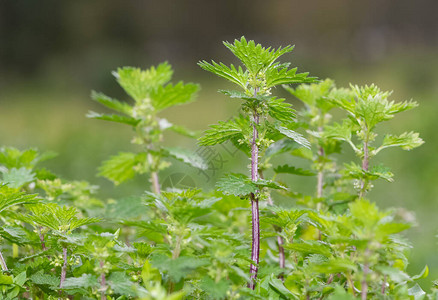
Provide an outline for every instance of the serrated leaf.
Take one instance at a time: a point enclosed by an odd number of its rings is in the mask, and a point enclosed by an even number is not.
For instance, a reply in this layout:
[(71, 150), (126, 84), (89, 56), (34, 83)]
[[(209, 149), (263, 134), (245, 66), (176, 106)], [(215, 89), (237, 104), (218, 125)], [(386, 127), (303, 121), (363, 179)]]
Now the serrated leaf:
[(191, 166), (199, 169), (204, 170), (208, 169), (208, 165), (203, 159), (203, 158), (196, 153), (189, 150), (175, 147), (166, 147), (162, 148), (165, 152), (165, 153), (170, 156), (175, 158)]
[(107, 114), (103, 114), (91, 111), (86, 115), (89, 118), (104, 120), (114, 122), (126, 124), (132, 126), (137, 126), (140, 122), (142, 120), (131, 117), (118, 115), (113, 114), (111, 115)]
[(280, 133), (295, 141), (297, 143), (306, 148), (309, 148), (310, 150), (310, 142), (300, 134), (283, 126), (277, 125), (276, 128)]
[(173, 74), (171, 66), (167, 62), (163, 62), (156, 67), (153, 66), (145, 71), (138, 68), (128, 67), (120, 68), (115, 72), (112, 73), (116, 78), (118, 82), (128, 95), (138, 102), (146, 98), (150, 95), (151, 91), (167, 83), (171, 78)]
[(60, 283), (60, 278), (51, 274), (44, 274), (44, 272), (45, 271), (41, 270), (36, 273), (30, 276), (30, 282), (31, 280), (34, 284), (41, 285), (47, 285), (53, 287), (59, 287)]
[(295, 110), (292, 109), (292, 105), (286, 102), (285, 103), (285, 99), (272, 97), (266, 103), (268, 107), (268, 114), (273, 118), (283, 123), (290, 123), (294, 121), (295, 115)]
[(2, 182), (7, 183), (9, 187), (14, 188), (20, 188), (26, 184), (27, 184), (35, 180), (35, 173), (31, 170), (24, 167), (22, 167), (18, 169), (17, 168), (13, 168), (2, 172), (3, 173), (3, 177)]
[(152, 265), (162, 271), (167, 272), (170, 278), (175, 282), (179, 281), (186, 276), (187, 276), (198, 268), (210, 264), (209, 260), (196, 257), (181, 256), (175, 259), (172, 259), (166, 256), (161, 255), (153, 256), (151, 261)]
[(265, 153), (266, 156), (270, 157), (287, 152), (291, 151), (300, 147), (297, 143), (289, 139), (285, 138), (271, 144), (267, 149)]
[(209, 129), (205, 131), (203, 136), (199, 139), (199, 144), (202, 146), (210, 146), (223, 143), (231, 139), (243, 136), (241, 129), (236, 122), (232, 121), (222, 122), (221, 121), (216, 125), (211, 125)]
[(211, 278), (206, 276), (207, 277), (202, 278), (200, 284), (201, 289), (207, 293), (211, 299), (225, 299), (227, 295), (227, 293), (230, 287), (230, 285), (227, 280), (223, 279), (222, 279), (217, 282), (216, 282), (212, 279)]
[(316, 174), (312, 172), (311, 171), (300, 168), (299, 168), (285, 164), (285, 165), (278, 166), (274, 168), (274, 172), (278, 174), (283, 173), (298, 175), (303, 176), (313, 176)]
[(113, 272), (108, 278), (108, 284), (116, 294), (125, 295), (123, 296), (133, 297), (137, 296), (136, 289), (136, 285), (132, 282), (129, 279), (125, 274), (124, 272)]
[(218, 180), (216, 186), (218, 190), (223, 192), (226, 194), (231, 194), (237, 196), (245, 196), (251, 193), (255, 193), (258, 189), (256, 185), (246, 176), (242, 174), (232, 173)]
[(286, 68), (269, 68), (265, 74), (266, 78), (266, 85), (268, 88), (280, 85), (289, 84), (304, 83), (308, 83), (317, 82), (317, 77), (308, 77), (309, 73), (296, 73), (298, 68), (294, 68), (289, 70)]
[(222, 63), (219, 64), (212, 60), (211, 64), (204, 60), (199, 62), (198, 65), (205, 70), (210, 72), (218, 76), (228, 80), (236, 84), (245, 89), (247, 85), (248, 79), (248, 73), (243, 71), (240, 65), (236, 70), (236, 67), (231, 64), (230, 67), (227, 66)]
[(272, 275), (269, 281), (269, 285), (279, 294), (287, 299), (300, 299), (295, 295), (288, 289), (284, 286), (284, 284), (280, 279), (276, 278)]
[(66, 278), (62, 285), (63, 290), (64, 289), (74, 289), (81, 288), (85, 289), (92, 288), (99, 286), (99, 283), (96, 276), (91, 274), (82, 274), (81, 277), (72, 277)]
[(136, 173), (135, 167), (138, 165), (143, 165), (147, 163), (147, 158), (145, 153), (136, 154), (128, 152), (122, 152), (117, 155), (113, 156), (108, 160), (104, 161), (99, 169), (99, 175), (104, 177), (114, 182), (115, 186), (119, 184), (134, 177)]
[(180, 82), (175, 85), (171, 84), (167, 84), (166, 86), (160, 86), (153, 90), (150, 94), (154, 108), (159, 111), (172, 106), (179, 105), (193, 101), (199, 89), (199, 85), (193, 84), (191, 83), (185, 84), (182, 82)]
[(109, 108), (118, 112), (123, 113), (129, 116), (132, 114), (132, 106), (125, 102), (122, 102), (118, 100), (109, 97), (102, 93), (99, 93), (95, 91), (92, 91), (91, 96), (92, 99)]
[(317, 241), (304, 241), (300, 243), (293, 243), (285, 245), (285, 248), (308, 254), (320, 254), (328, 257), (332, 254), (331, 253), (330, 247)]
[(390, 147), (400, 147), (404, 150), (410, 150), (420, 146), (425, 142), (420, 138), (418, 133), (410, 132), (406, 132), (398, 136), (390, 134), (386, 135), (385, 136), (382, 144), (375, 152), (377, 153), (381, 150)]
[(17, 189), (11, 188), (6, 185), (1, 185), (0, 183), (0, 213), (4, 210), (15, 205), (24, 204), (33, 204), (38, 202), (39, 200), (36, 194), (27, 194), (23, 192), (18, 191)]
[(414, 286), (408, 289), (408, 293), (409, 295), (414, 297), (414, 300), (420, 300), (425, 299), (426, 294), (419, 285), (420, 284), (415, 284)]

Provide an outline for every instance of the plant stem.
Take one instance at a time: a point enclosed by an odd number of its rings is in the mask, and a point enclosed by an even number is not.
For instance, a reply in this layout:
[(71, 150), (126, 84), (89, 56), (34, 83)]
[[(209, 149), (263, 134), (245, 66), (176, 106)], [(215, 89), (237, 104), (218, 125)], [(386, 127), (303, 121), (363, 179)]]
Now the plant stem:
[(41, 228), (43, 227), (39, 227), (37, 228), (38, 232), (38, 233), (40, 240), (42, 248), (43, 251), (47, 250), (45, 243), (44, 236), (41, 232)]
[[(101, 275), (101, 283), (100, 281), (101, 287), (101, 300), (106, 300), (106, 294), (105, 296), (106, 288), (106, 281), (105, 272), (102, 272)], [(102, 270), (104, 266), (104, 261), (100, 261), (100, 266)]]
[[(285, 257), (284, 248), (283, 246), (284, 242), (283, 238), (279, 235), (277, 236), (277, 240), (279, 255), (279, 264), (280, 268), (285, 268)], [(270, 206), (274, 205), (272, 198), (270, 193), (268, 193), (267, 198), (267, 202)], [(282, 228), (278, 227), (279, 226), (274, 226), (275, 231), (279, 233), (282, 231)], [(263, 172), (262, 170), (259, 170), (259, 175), (260, 179), (264, 179)], [(282, 280), (284, 280), (283, 275), (278, 276)]]
[[(257, 277), (259, 259), (260, 245), (260, 227), (259, 220), (258, 191), (250, 194), (252, 214), (252, 239), (251, 260), (257, 264), (252, 263), (250, 267), (250, 278), (251, 280), (248, 285), (249, 288), (254, 289), (255, 287), (255, 281)], [(258, 181), (258, 161), (259, 149), (257, 143), (258, 135), (259, 115), (256, 109), (254, 109), (253, 114), (253, 134), (251, 142), (251, 180), (254, 182)], [(254, 97), (258, 96), (257, 95), (257, 88), (254, 92)]]
[[(161, 190), (159, 182), (158, 173), (157, 171), (152, 171), (151, 174), (152, 190), (153, 188), (154, 193), (159, 194), (161, 194)], [(152, 167), (153, 161), (152, 156), (149, 152), (148, 154), (148, 162)]]
[(368, 287), (367, 276), (369, 272), (369, 267), (368, 260), (367, 258), (369, 254), (369, 250), (367, 249), (366, 249), (364, 254), (365, 260), (363, 266), (363, 278), (361, 284), (361, 298), (362, 300), (366, 300), (367, 299)]
[(384, 280), (382, 284), (381, 290), (381, 294), (385, 294), (385, 290), (387, 281), (387, 275), (384, 275)]
[[(369, 154), (368, 143), (369, 145), (368, 134), (365, 138), (363, 145), (363, 153), (362, 168), (364, 171), (368, 171), (369, 169)], [(361, 187), (359, 195), (360, 198), (363, 198), (366, 192), (366, 190), (367, 180), (363, 178), (361, 181)]]
[(66, 278), (67, 264), (67, 248), (64, 247), (63, 250), (63, 265), (61, 273), (60, 286), (61, 289), (64, 282)]
[(8, 271), (8, 269), (5, 261), (1, 251), (0, 252), (0, 263), (3, 271)]

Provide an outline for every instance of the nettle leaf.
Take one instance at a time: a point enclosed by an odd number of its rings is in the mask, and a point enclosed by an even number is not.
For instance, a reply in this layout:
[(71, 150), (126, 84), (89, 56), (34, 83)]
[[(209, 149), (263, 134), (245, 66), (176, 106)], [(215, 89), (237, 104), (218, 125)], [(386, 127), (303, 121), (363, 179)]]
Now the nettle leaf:
[(304, 176), (314, 176), (315, 174), (315, 173), (305, 169), (299, 168), (285, 164), (285, 165), (278, 166), (274, 168), (274, 172), (278, 174), (280, 173), (284, 173), (297, 175)]
[(242, 35), (240, 41), (236, 39), (233, 44), (228, 42), (224, 42), (224, 44), (246, 67), (251, 74), (257, 75), (261, 71), (267, 68), (273, 64), (279, 57), (293, 50), (294, 46), (279, 47), (278, 49), (265, 48), (260, 45), (262, 44), (257, 44), (251, 39), (248, 43)]
[(109, 115), (110, 114), (103, 114), (91, 111), (90, 110), (86, 116), (89, 118), (104, 120), (114, 122), (126, 124), (132, 126), (137, 126), (140, 122), (142, 120), (131, 117), (113, 114)]
[(316, 264), (314, 264), (309, 268), (315, 272), (329, 274), (333, 274), (351, 271), (355, 272), (357, 269), (357, 267), (355, 263), (349, 259), (343, 258), (331, 258), (325, 262)]
[(146, 153), (141, 153), (137, 154), (128, 152), (122, 152), (117, 155), (113, 156), (108, 160), (104, 161), (99, 170), (99, 175), (104, 177), (112, 181), (117, 185), (125, 181), (134, 177), (137, 172), (135, 167), (139, 165), (145, 165), (147, 162), (147, 157)]
[(9, 169), (15, 168), (19, 169), (24, 167), (30, 169), (34, 168), (38, 163), (52, 158), (56, 156), (56, 153), (51, 151), (40, 153), (35, 149), (28, 149), (21, 151), (13, 147), (0, 147), (0, 164)]
[(265, 153), (266, 157), (271, 157), (280, 154), (292, 151), (300, 147), (297, 143), (289, 139), (284, 138), (271, 144), (267, 149)]
[(294, 89), (290, 87), (285, 85), (283, 86), (286, 90), (304, 103), (311, 107), (317, 106), (318, 102), (322, 99), (325, 102), (329, 102), (322, 98), (328, 96), (332, 88), (334, 88), (334, 81), (330, 79), (325, 79), (325, 80), (317, 83), (309, 84), (302, 84)]
[(118, 100), (109, 97), (102, 93), (96, 92), (97, 91), (92, 91), (91, 96), (92, 99), (109, 108), (118, 112), (125, 114), (129, 116), (132, 115), (132, 106), (125, 102), (122, 102)]
[(187, 137), (195, 138), (195, 137), (199, 136), (199, 133), (195, 131), (190, 130), (182, 126), (177, 125), (170, 123), (167, 119), (163, 118), (160, 118), (158, 122), (158, 124), (161, 130), (170, 130)]
[(35, 173), (31, 170), (24, 167), (22, 167), (18, 169), (17, 168), (13, 168), (5, 171), (2, 170), (3, 176), (3, 182), (8, 184), (9, 187), (14, 188), (20, 188), (25, 185), (35, 180)]
[(296, 117), (295, 112), (296, 111), (292, 109), (292, 105), (286, 102), (285, 103), (285, 99), (272, 97), (266, 103), (268, 107), (268, 112), (271, 117), (279, 121), (287, 124), (288, 123), (293, 122), (295, 117)]
[(240, 66), (236, 69), (236, 67), (232, 63), (229, 67), (222, 63), (217, 64), (213, 59), (211, 64), (204, 60), (198, 63), (199, 66), (205, 70), (210, 72), (218, 76), (228, 80), (236, 84), (245, 89), (248, 83), (248, 72), (244, 71)]
[(331, 254), (331, 250), (329, 246), (318, 241), (314, 241), (308, 240), (310, 241), (303, 241), (300, 243), (295, 242), (285, 245), (285, 248), (292, 250), (293, 250), (306, 254), (320, 254), (330, 258)]
[(294, 68), (289, 70), (287, 68), (283, 68), (271, 68), (267, 70), (265, 74), (266, 80), (266, 87), (270, 88), (276, 86), (285, 84), (308, 83), (316, 82), (318, 78), (314, 77), (308, 77), (309, 73), (296, 73), (298, 68)]
[(269, 283), (270, 287), (272, 288), (279, 294), (287, 299), (299, 299), (298, 296), (293, 294), (290, 290), (286, 288), (284, 284), (281, 280), (277, 278), (272, 274), (270, 278)]
[(279, 189), (287, 190), (287, 188), (276, 182), (269, 180), (259, 179), (258, 181), (254, 182), (253, 183), (259, 187), (261, 188), (266, 187), (266, 188)]
[(112, 272), (108, 279), (108, 283), (114, 292), (114, 293), (130, 297), (134, 297), (137, 296), (136, 289), (136, 287), (133, 282), (131, 282), (128, 276), (123, 272)]
[(347, 120), (345, 120), (341, 123), (343, 124), (335, 123), (331, 126), (326, 126), (324, 132), (324, 137), (329, 138), (350, 142), (352, 137), (352, 132), (353, 130), (351, 122)]
[(219, 122), (219, 124), (210, 126), (210, 129), (206, 130), (204, 134), (199, 140), (199, 144), (202, 146), (210, 146), (223, 143), (230, 139), (242, 136), (242, 132), (240, 127), (237, 123), (232, 120), (225, 122)]
[(420, 146), (425, 142), (420, 138), (418, 133), (410, 132), (406, 132), (398, 136), (390, 134), (386, 135), (385, 136), (382, 145), (375, 151), (376, 153), (383, 149), (390, 147), (400, 147), (404, 150), (410, 150)]
[(255, 193), (258, 189), (256, 185), (246, 176), (242, 174), (232, 173), (218, 180), (216, 186), (218, 190), (223, 192), (226, 194), (231, 194), (237, 196), (245, 196), (251, 193)]
[(166, 256), (162, 255), (154, 255), (151, 260), (151, 264), (158, 269), (163, 272), (167, 272), (169, 276), (174, 282), (178, 282), (183, 278), (189, 275), (197, 269), (203, 266), (209, 265), (211, 261), (197, 257), (181, 256), (175, 259), (172, 259)]
[(306, 148), (310, 148), (311, 145), (309, 141), (302, 135), (301, 134), (282, 126), (278, 125), (277, 124), (276, 128), (280, 133), (295, 141), (297, 143)]
[(207, 293), (211, 298), (212, 299), (225, 299), (227, 295), (228, 290), (230, 289), (230, 285), (228, 281), (224, 279), (222, 279), (217, 282), (212, 279), (206, 276), (201, 279), (200, 285), (201, 289)]
[(165, 151), (166, 154), (183, 162), (191, 166), (199, 169), (204, 170), (208, 169), (208, 164), (204, 161), (202, 157), (197, 154), (196, 153), (189, 150), (175, 147), (163, 147), (165, 148), (161, 148)]
[(193, 101), (196, 95), (199, 90), (199, 85), (190, 83), (186, 84), (180, 82), (175, 85), (171, 84), (167, 84), (166, 86), (160, 86), (152, 91), (150, 95), (154, 108), (159, 111), (172, 106), (179, 105)]
[(2, 184), (4, 185), (0, 185), (0, 213), (4, 210), (9, 208), (15, 205), (24, 204), (34, 204), (38, 202), (37, 194), (26, 194), (25, 192), (21, 192), (14, 188), (11, 188), (6, 185)]
[(30, 276), (30, 282), (31, 280), (34, 284), (41, 285), (47, 285), (51, 287), (55, 288), (59, 287), (60, 283), (60, 278), (57, 276), (50, 274), (44, 274), (44, 270), (39, 270), (38, 272)]
[(91, 274), (82, 274), (81, 277), (72, 277), (66, 278), (62, 285), (63, 290), (64, 289), (76, 289), (81, 288), (85, 289), (98, 287), (100, 285), (96, 276)]
[(138, 68), (128, 67), (120, 68), (115, 72), (112, 73), (116, 78), (118, 82), (125, 91), (129, 95), (137, 102), (149, 97), (150, 92), (158, 87), (167, 83), (171, 78), (173, 74), (171, 66), (166, 62), (159, 64), (156, 68), (152, 67), (146, 70), (142, 70)]
[(419, 284), (415, 284), (413, 287), (409, 288), (408, 293), (409, 295), (414, 297), (414, 300), (420, 300), (425, 299), (425, 296), (426, 294), (422, 289)]

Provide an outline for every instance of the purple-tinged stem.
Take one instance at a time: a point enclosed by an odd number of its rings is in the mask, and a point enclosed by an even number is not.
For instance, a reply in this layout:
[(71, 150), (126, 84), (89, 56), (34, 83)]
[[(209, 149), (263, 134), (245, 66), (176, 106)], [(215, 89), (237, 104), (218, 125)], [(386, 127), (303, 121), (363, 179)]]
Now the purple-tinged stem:
[[(322, 168), (318, 171), (317, 186), (317, 197), (320, 198), (322, 197), (323, 191), (324, 179), (323, 168)], [(322, 158), (324, 155), (324, 149), (321, 147), (319, 147), (318, 154), (319, 158)]]
[[(152, 188), (155, 194), (161, 194), (161, 190), (158, 176), (158, 172), (154, 171), (152, 173), (151, 171), (151, 176)], [(153, 160), (151, 155), (152, 154), (148, 153), (148, 161), (151, 166), (153, 164)]]
[(8, 271), (8, 268), (5, 261), (1, 251), (0, 252), (0, 262), (2, 269), (2, 270), (7, 271)]
[[(368, 171), (369, 169), (369, 154), (368, 141), (368, 137), (365, 138), (363, 145), (363, 153), (362, 168), (364, 171)], [(365, 179), (362, 179), (361, 182), (361, 189), (359, 195), (360, 198), (363, 198), (365, 195), (366, 191), (366, 187), (367, 183)]]
[[(252, 239), (251, 260), (258, 265), (252, 263), (250, 267), (250, 277), (251, 281), (248, 285), (249, 288), (254, 289), (255, 287), (255, 281), (257, 277), (259, 259), (260, 245), (260, 225), (259, 220), (258, 191), (250, 194), (252, 214)], [(258, 181), (258, 163), (259, 149), (257, 143), (258, 135), (259, 115), (255, 109), (253, 112), (253, 134), (251, 142), (251, 180), (254, 182)], [(255, 92), (255, 97), (257, 94), (257, 89)]]
[(45, 243), (44, 235), (41, 232), (41, 228), (43, 227), (39, 227), (37, 228), (38, 232), (38, 233), (40, 240), (42, 248), (43, 251), (47, 250)]
[(63, 265), (61, 273), (60, 286), (61, 289), (66, 278), (67, 264), (67, 248), (64, 247), (63, 250)]

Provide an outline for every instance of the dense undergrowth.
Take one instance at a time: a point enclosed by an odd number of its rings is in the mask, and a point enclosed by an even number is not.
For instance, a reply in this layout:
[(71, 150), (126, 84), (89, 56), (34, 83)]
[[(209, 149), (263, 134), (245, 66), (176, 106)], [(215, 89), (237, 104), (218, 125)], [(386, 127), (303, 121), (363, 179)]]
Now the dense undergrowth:
[[(382, 91), (375, 85), (338, 88), (331, 79), (319, 80), (277, 59), (293, 50), (292, 46), (272, 50), (242, 38), (224, 45), (240, 60), (240, 66), (204, 61), (198, 63), (202, 68), (237, 85), (239, 90), (219, 90), (242, 104), (238, 114), (211, 127), (201, 135), (161, 117), (160, 113), (167, 108), (193, 101), (199, 88), (196, 83), (170, 83), (173, 72), (168, 62), (146, 70), (127, 67), (118, 69), (113, 75), (132, 100), (120, 101), (99, 92), (92, 92), (92, 98), (107, 108), (109, 113), (89, 112), (88, 117), (124, 124), (132, 128), (132, 143), (138, 145), (138, 152), (121, 152), (104, 161), (98, 173), (118, 185), (138, 175), (148, 174), (150, 182), (146, 182), (143, 195), (127, 195), (122, 199), (99, 199), (96, 186), (84, 181), (68, 181), (41, 167), (41, 162), (52, 157), (52, 153), (3, 147), (0, 152), (2, 178), (0, 187), (1, 255), (0, 295), (4, 299), (334, 299), (437, 299), (438, 293), (434, 290), (427, 295), (415, 281), (428, 275), (427, 266), (418, 276), (406, 273), (410, 244), (402, 234), (415, 222), (404, 209), (381, 210), (368, 196), (375, 180), (393, 181), (393, 175), (387, 166), (374, 163), (374, 156), (393, 147), (410, 150), (421, 145), (423, 141), (416, 132), (377, 134), (376, 126), (417, 105), (414, 101), (395, 102), (391, 98), (391, 93)], [(162, 142), (168, 130), (198, 140), (200, 146), (209, 147), (228, 142), (248, 157), (248, 170), (228, 174), (218, 181), (214, 192), (197, 189), (162, 189), (160, 173), (177, 160), (202, 171), (210, 167), (199, 154), (175, 146), (163, 147)], [(305, 104), (305, 110), (297, 112), (283, 99), (273, 95), (281, 86)], [(316, 186), (311, 194), (300, 194), (291, 188), (295, 176), (304, 176)], [(337, 164), (335, 157), (340, 154), (343, 145), (350, 147), (357, 158), (346, 165)], [(300, 157), (308, 168), (273, 163), (289, 156)], [(331, 110), (335, 110), (344, 117), (333, 121)], [(287, 205), (277, 205), (280, 196)]]

